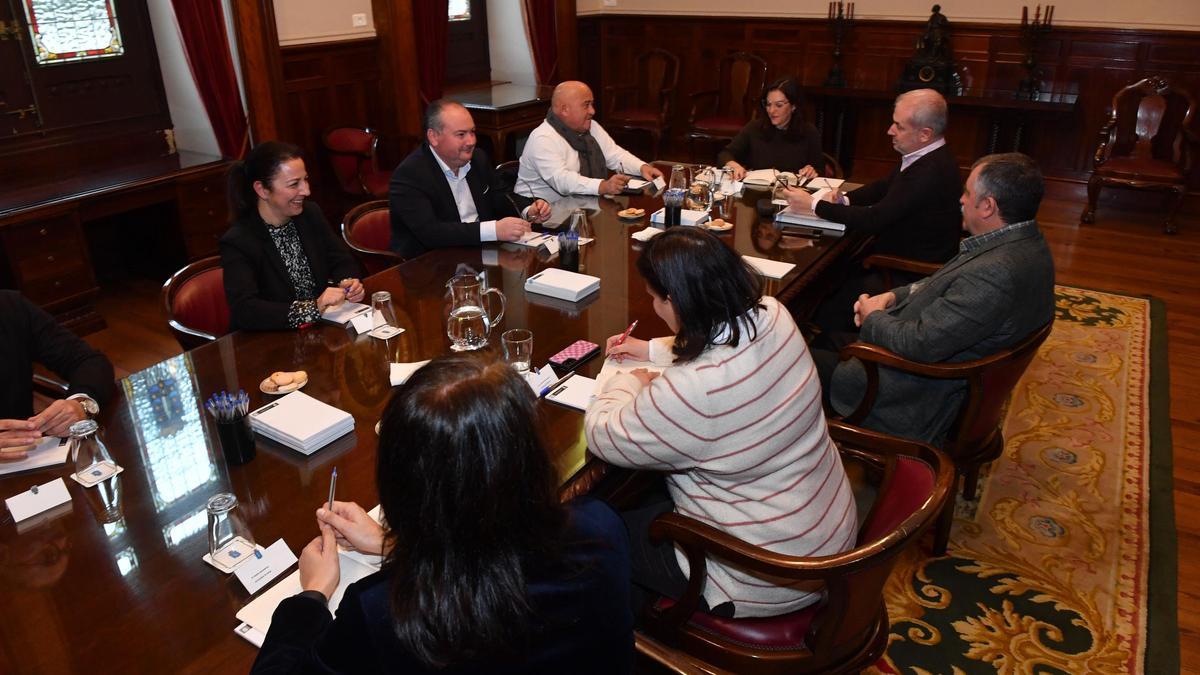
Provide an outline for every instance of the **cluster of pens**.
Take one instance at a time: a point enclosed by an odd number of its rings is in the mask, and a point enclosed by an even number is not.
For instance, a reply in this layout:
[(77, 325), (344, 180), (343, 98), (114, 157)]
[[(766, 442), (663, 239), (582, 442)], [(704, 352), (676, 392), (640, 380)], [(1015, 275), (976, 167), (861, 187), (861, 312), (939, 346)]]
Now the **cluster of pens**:
[(249, 404), (249, 398), (244, 390), (239, 390), (235, 396), (223, 390), (211, 396), (205, 403), (205, 407), (211, 416), (219, 423), (229, 423), (237, 421), (247, 415)]
[(242, 465), (254, 458), (256, 451), (252, 435), (246, 421), (249, 405), (249, 397), (244, 390), (239, 390), (235, 396), (223, 391), (213, 395), (205, 402), (205, 408), (217, 423), (218, 434), (226, 460), (231, 465)]

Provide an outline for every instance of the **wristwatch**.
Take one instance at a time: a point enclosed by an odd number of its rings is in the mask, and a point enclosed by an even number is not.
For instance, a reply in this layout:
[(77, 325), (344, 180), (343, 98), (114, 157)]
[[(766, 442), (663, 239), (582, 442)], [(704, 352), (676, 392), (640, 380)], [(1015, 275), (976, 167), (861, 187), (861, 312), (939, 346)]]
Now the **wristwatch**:
[(99, 404), (93, 399), (85, 394), (76, 394), (68, 397), (69, 400), (75, 400), (80, 403), (85, 413), (90, 417), (95, 417), (99, 412)]

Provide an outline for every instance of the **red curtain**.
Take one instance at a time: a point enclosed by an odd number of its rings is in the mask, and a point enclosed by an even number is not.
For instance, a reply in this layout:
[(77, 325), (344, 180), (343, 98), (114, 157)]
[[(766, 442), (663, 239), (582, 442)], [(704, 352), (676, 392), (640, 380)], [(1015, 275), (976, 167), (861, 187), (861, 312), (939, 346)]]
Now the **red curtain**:
[(556, 74), (558, 49), (556, 19), (556, 0), (523, 0), (525, 22), (537, 78), (539, 84), (552, 84)]
[(445, 81), (448, 43), (448, 0), (413, 0), (414, 33), (417, 37), (417, 56), (421, 95), (425, 103), (441, 98)]
[(193, 0), (172, 0), (190, 70), (196, 83), (202, 101), (214, 130), (221, 154), (230, 158), (242, 158), (248, 146), (248, 124), (240, 96), (232, 61), (222, 9), (220, 2), (197, 2)]

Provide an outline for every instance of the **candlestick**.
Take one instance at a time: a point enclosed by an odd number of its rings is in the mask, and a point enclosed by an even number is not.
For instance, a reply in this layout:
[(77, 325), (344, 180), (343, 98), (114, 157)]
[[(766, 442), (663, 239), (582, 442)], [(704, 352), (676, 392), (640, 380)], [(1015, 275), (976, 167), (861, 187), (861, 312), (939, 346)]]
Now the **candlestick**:
[(1028, 10), (1027, 6), (1023, 6), (1022, 13), (1021, 25), (1026, 26), (1028, 22)]
[(1034, 24), (1036, 27), (1040, 22), (1041, 12), (1041, 8), (1040, 4), (1036, 6)]

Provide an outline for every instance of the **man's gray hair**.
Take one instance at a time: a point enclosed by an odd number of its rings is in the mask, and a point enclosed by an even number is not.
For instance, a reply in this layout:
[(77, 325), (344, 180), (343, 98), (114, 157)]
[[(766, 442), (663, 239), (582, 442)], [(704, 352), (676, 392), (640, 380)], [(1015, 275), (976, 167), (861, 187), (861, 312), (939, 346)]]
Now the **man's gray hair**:
[(1044, 195), (1044, 180), (1037, 163), (1030, 157), (1021, 153), (1003, 153), (984, 156), (973, 164), (972, 170), (979, 169), (976, 176), (974, 197), (977, 202), (990, 197), (995, 199), (1001, 220), (1008, 225), (1034, 219)]
[(456, 107), (463, 107), (459, 102), (448, 99), (438, 99), (431, 102), (426, 109), (423, 118), (423, 130), (427, 131), (430, 130), (440, 133), (443, 127), (442, 115), (447, 108)]
[(929, 89), (919, 89), (903, 93), (894, 101), (898, 105), (902, 100), (909, 101), (914, 105), (911, 122), (917, 129), (924, 128), (930, 128), (935, 138), (939, 138), (944, 135), (948, 118), (948, 106), (943, 96), (935, 90)]

